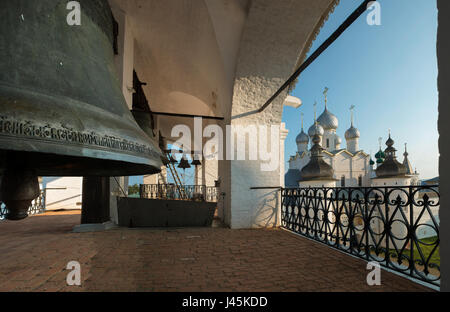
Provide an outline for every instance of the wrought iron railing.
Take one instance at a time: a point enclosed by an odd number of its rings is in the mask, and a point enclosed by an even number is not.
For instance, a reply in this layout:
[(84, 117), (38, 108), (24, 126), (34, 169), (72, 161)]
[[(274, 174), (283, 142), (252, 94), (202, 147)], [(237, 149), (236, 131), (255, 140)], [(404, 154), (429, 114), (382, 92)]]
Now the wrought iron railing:
[(435, 285), (440, 285), (439, 224), (439, 213), (440, 195), (438, 186), (420, 186), (388, 187), (368, 187), (308, 188), (282, 189), (282, 202), (281, 213), (282, 227), (368, 261), (375, 261), (388, 268), (401, 273)]
[(140, 198), (157, 199), (191, 200), (211, 202), (217, 202), (219, 199), (219, 191), (217, 187), (214, 187), (202, 185), (180, 185), (181, 190), (174, 184), (140, 184)]
[[(45, 190), (41, 190), (39, 197), (32, 201), (31, 205), (28, 211), (28, 215), (34, 215), (42, 213), (45, 211)], [(4, 203), (0, 200), (0, 220), (4, 220), (6, 215), (8, 212), (7, 208)]]

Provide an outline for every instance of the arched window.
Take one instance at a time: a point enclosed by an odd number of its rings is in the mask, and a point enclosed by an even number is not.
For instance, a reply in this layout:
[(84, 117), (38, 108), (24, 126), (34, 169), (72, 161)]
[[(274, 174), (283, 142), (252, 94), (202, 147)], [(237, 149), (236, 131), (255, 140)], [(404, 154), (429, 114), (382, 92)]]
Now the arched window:
[(345, 187), (345, 177), (344, 174), (341, 178), (341, 187)]
[(361, 174), (358, 178), (358, 186), (361, 187), (362, 187), (362, 176)]
[(330, 142), (328, 138), (327, 139), (326, 144), (328, 149), (330, 146)]

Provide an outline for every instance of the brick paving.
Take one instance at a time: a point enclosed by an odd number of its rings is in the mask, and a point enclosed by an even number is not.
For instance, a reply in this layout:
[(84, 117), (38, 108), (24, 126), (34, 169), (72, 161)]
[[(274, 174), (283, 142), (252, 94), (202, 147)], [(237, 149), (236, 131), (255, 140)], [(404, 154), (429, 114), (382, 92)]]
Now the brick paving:
[[(72, 228), (79, 223), (80, 213), (67, 212), (34, 216), (18, 223), (9, 221), (0, 222), (0, 291), (231, 291), (346, 291), (430, 291), (430, 289), (391, 273), (382, 270), (382, 285), (369, 287), (366, 283), (366, 263), (325, 246), (279, 229), (233, 230), (222, 228), (150, 229), (137, 229), (119, 228), (104, 232), (86, 233), (71, 233)], [(82, 286), (66, 286), (66, 277), (69, 271), (65, 269), (68, 261), (77, 260), (81, 265)]]

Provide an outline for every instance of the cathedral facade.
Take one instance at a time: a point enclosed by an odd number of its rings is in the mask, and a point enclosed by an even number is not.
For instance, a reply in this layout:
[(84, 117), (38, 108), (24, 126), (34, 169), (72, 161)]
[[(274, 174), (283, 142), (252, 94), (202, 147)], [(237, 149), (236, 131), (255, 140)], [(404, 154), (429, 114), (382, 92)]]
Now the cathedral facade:
[[(305, 132), (303, 126), (303, 114), (301, 132), (296, 136), (297, 153), (289, 158), (289, 168), (285, 176), (285, 187), (327, 186), (346, 187), (363, 187), (389, 185), (414, 185), (419, 184), (419, 175), (413, 170), (405, 147), (404, 159), (402, 163), (397, 161), (393, 141), (390, 136), (386, 143), (387, 147), (383, 152), (380, 145), (380, 150), (375, 154), (376, 162), (372, 160), (370, 155), (362, 150), (359, 145), (360, 131), (354, 126), (353, 117), (353, 105), (351, 109), (351, 124), (345, 133), (345, 146), (342, 146), (342, 139), (337, 133), (339, 122), (337, 117), (328, 110), (327, 101), (327, 88), (325, 93), (325, 108), (323, 112), (317, 119), (315, 113), (313, 125)], [(382, 168), (388, 168), (387, 172)]]

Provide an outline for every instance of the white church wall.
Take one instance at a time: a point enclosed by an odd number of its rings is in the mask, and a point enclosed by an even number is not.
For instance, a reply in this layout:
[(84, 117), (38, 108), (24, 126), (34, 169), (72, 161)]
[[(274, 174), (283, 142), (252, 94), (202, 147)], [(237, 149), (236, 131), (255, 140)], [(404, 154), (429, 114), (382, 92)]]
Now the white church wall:
[(313, 188), (332, 187), (336, 187), (336, 181), (330, 180), (314, 180), (312, 181), (300, 181), (299, 186), (301, 188), (306, 188), (310, 187)]
[(339, 180), (338, 186), (342, 186), (340, 181), (341, 181), (342, 176), (345, 176), (345, 187), (355, 187), (359, 186), (358, 180), (361, 175), (362, 179), (362, 186), (368, 186), (368, 177), (367, 179), (368, 174), (367, 159), (362, 155), (358, 155), (353, 157), (348, 154), (344, 152), (338, 154), (334, 156), (333, 167), (335, 174), (335, 178)]
[(408, 177), (394, 177), (392, 178), (376, 178), (372, 179), (372, 186), (409, 186), (412, 180)]
[(81, 209), (82, 197), (82, 177), (60, 177), (46, 183), (45, 198), (45, 210), (60, 210), (65, 209), (69, 210), (74, 209)]

